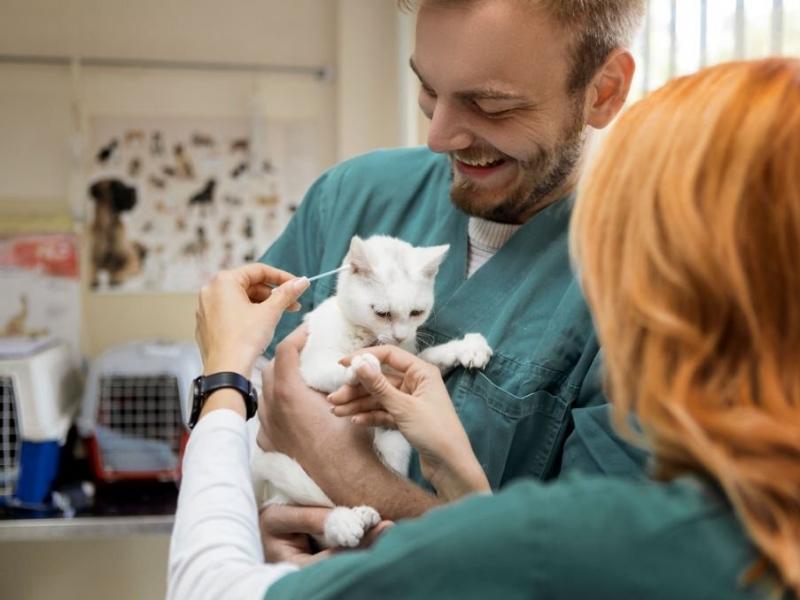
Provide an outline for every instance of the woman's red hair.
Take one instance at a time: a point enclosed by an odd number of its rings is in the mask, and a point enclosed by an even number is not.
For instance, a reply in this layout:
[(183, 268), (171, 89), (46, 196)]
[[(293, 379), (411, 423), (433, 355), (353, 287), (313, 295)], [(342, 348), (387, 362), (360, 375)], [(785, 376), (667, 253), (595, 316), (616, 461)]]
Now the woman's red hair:
[(611, 131), (582, 187), (573, 220), (572, 246), (603, 346), (617, 425), (623, 428), (629, 413), (634, 412), (653, 451), (661, 478), (691, 472), (711, 478), (724, 490), (754, 544), (787, 587), (800, 597), (800, 61), (793, 58), (724, 64), (672, 82), (629, 109)]

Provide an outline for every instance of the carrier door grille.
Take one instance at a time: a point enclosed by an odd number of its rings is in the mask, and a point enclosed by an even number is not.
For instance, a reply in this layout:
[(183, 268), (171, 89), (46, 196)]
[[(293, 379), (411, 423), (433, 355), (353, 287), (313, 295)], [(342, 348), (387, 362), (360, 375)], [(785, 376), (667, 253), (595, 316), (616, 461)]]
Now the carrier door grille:
[(156, 471), (176, 468), (183, 434), (185, 430), (182, 417), (178, 381), (174, 375), (149, 375), (145, 376), (109, 375), (100, 377), (100, 396), (97, 419), (98, 430), (107, 432), (99, 437), (100, 450), (104, 468), (114, 471)]
[(18, 433), (18, 428), (16, 412), (16, 402), (12, 378), (7, 376), (0, 376), (0, 496), (11, 496), (14, 490), (19, 469), (20, 439)]

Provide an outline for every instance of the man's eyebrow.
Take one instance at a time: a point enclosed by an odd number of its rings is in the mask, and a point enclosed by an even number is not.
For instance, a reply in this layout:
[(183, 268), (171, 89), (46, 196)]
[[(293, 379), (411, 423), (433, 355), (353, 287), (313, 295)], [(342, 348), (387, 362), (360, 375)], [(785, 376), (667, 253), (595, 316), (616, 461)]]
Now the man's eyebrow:
[[(529, 101), (525, 96), (489, 87), (484, 87), (471, 90), (466, 90), (454, 93), (456, 96), (464, 100), (494, 100)], [(412, 57), (409, 61), (410, 67), (424, 87), (432, 89), (430, 85), (427, 84), (417, 68)]]
[(459, 98), (469, 100), (499, 100), (522, 101), (528, 101), (525, 97), (520, 95), (488, 87), (472, 90), (467, 90), (455, 93)]
[(413, 57), (409, 59), (409, 65), (411, 69), (417, 77), (422, 85), (425, 87), (429, 87), (422, 76), (421, 75), (414, 62)]

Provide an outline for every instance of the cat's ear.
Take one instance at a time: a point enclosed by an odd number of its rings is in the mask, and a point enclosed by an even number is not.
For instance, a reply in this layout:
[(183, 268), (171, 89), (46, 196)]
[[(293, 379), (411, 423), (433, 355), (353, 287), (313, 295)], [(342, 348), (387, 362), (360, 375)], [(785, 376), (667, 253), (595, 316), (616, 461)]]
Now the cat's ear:
[(351, 266), (351, 269), (354, 274), (366, 275), (371, 273), (373, 269), (369, 261), (367, 249), (363, 240), (359, 236), (354, 236), (351, 240), (349, 251), (347, 256), (347, 260)]
[(429, 247), (419, 249), (422, 253), (422, 272), (427, 277), (433, 278), (437, 273), (440, 265), (449, 249), (449, 245), (442, 245), (440, 246)]

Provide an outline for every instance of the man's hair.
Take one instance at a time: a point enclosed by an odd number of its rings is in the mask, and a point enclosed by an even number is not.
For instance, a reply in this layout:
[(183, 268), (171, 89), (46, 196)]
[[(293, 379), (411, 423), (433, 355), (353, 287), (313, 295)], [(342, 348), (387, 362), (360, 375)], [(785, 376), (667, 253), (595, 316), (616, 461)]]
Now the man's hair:
[[(568, 92), (573, 93), (584, 90), (611, 53), (616, 48), (629, 46), (644, 15), (646, 0), (516, 0), (523, 4), (542, 9), (560, 26), (574, 37), (572, 44), (572, 67), (568, 79)], [(476, 0), (395, 0), (401, 10), (410, 11), (425, 3), (455, 4), (466, 4)]]

